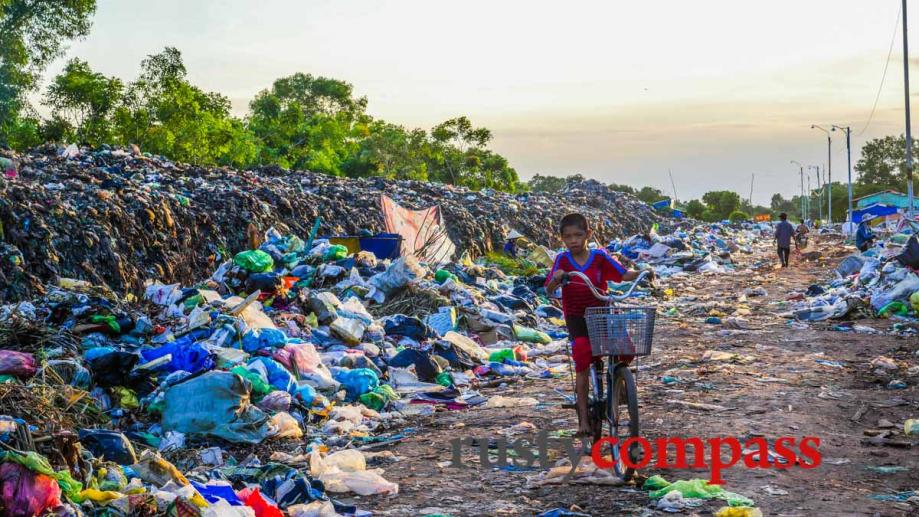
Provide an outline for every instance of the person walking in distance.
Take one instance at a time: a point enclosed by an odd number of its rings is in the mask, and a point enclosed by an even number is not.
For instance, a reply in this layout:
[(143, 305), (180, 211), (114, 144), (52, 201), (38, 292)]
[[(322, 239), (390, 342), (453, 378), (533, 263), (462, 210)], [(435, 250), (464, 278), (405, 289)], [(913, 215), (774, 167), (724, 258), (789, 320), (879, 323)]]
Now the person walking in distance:
[(790, 252), (791, 242), (795, 232), (794, 228), (787, 220), (787, 213), (780, 213), (780, 221), (776, 227), (775, 232), (775, 239), (777, 246), (778, 254), (783, 268), (788, 266)]

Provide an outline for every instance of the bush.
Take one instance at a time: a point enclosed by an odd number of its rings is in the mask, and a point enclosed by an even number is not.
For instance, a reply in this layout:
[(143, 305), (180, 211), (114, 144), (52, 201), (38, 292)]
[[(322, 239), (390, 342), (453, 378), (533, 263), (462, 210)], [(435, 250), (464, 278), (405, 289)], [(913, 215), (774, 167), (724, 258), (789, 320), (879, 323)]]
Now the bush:
[(728, 219), (733, 223), (737, 223), (747, 221), (750, 219), (749, 215), (739, 210), (734, 210), (736, 211), (731, 212)]

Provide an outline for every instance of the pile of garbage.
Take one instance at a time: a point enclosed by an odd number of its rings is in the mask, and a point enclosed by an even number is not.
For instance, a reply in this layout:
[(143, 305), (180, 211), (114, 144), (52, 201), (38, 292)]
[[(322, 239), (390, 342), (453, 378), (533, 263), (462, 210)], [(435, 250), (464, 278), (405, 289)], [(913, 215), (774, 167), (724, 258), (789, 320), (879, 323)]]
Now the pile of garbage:
[[(141, 297), (122, 296), (103, 285), (64, 277), (43, 286), (44, 296), (0, 306), (0, 470), (7, 489), (0, 494), (0, 507), (12, 515), (31, 515), (54, 509), (61, 515), (101, 512), (107, 515), (298, 516), (364, 515), (360, 509), (341, 500), (346, 494), (385, 496), (398, 494), (398, 485), (387, 480), (384, 467), (393, 455), (372, 450), (413, 432), (407, 424), (414, 417), (477, 407), (513, 407), (538, 402), (534, 399), (482, 395), (479, 390), (522, 378), (550, 378), (568, 370), (562, 314), (542, 289), (555, 252), (533, 244), (524, 258), (500, 262), (464, 259), (439, 266), (422, 264), (412, 255), (385, 261), (368, 252), (349, 253), (347, 247), (271, 228), (257, 239), (262, 243), (215, 265), (208, 279), (187, 285), (147, 280)], [(737, 230), (715, 225), (660, 236), (656, 230), (610, 243), (609, 250), (633, 256), (640, 267), (653, 262), (677, 275), (692, 271), (718, 272), (730, 266), (732, 249), (743, 250), (756, 235), (754, 229)]]
[(320, 216), (319, 236), (352, 235), (385, 231), (379, 198), (384, 194), (410, 210), (440, 205), (447, 232), (460, 257), (465, 251), (474, 258), (501, 247), (508, 232), (514, 228), (536, 243), (548, 246), (560, 245), (553, 228), (565, 213), (582, 212), (590, 219), (600, 242), (645, 231), (655, 222), (669, 231), (673, 221), (630, 195), (613, 191), (596, 182), (571, 183), (563, 193), (549, 195), (533, 193), (514, 195), (489, 190), (477, 191), (434, 183), (377, 179), (345, 179), (302, 171), (286, 171), (275, 166), (246, 171), (179, 164), (132, 149), (81, 149), (73, 144), (67, 148), (43, 147), (21, 154), (0, 150), (4, 170), (0, 182), (0, 302), (30, 299), (43, 294), (42, 285), (63, 278), (82, 279), (122, 294), (143, 292), (143, 279), (156, 278), (166, 282), (192, 283), (225, 260), (231, 251), (258, 247), (258, 236), (272, 226), (297, 235), (309, 235), (313, 221)]
[(810, 322), (830, 320), (847, 320), (841, 324), (834, 326), (834, 330), (872, 333), (878, 331), (873, 328), (861, 325), (853, 325), (851, 321), (868, 318), (890, 318), (893, 322), (892, 332), (904, 334), (916, 334), (919, 328), (919, 244), (916, 234), (908, 229), (904, 232), (894, 233), (864, 252), (856, 252), (844, 258), (835, 269), (836, 278), (826, 283), (810, 285), (805, 292), (792, 293), (788, 300), (791, 305), (785, 316), (798, 322)]
[(662, 277), (695, 273), (728, 273), (734, 270), (733, 253), (752, 254), (754, 242), (771, 229), (768, 224), (745, 224), (736, 226), (714, 223), (681, 229), (665, 235), (659, 235), (655, 225), (649, 233), (631, 236), (630, 238), (613, 240), (608, 247), (610, 251), (621, 255), (629, 260), (654, 266), (656, 273)]

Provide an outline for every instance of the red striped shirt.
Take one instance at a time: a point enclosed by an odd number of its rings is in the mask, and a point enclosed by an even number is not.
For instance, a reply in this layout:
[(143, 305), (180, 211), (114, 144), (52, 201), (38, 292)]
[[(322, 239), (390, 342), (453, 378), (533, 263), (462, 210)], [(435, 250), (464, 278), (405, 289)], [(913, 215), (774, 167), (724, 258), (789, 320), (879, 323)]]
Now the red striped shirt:
[[(546, 286), (557, 270), (569, 272), (578, 271), (586, 275), (602, 294), (606, 292), (608, 282), (621, 282), (626, 269), (603, 249), (593, 249), (584, 266), (579, 266), (568, 251), (559, 254), (546, 280)], [(606, 303), (596, 298), (584, 283), (583, 279), (575, 277), (562, 289), (562, 300), (563, 312), (566, 317), (572, 316), (583, 317), (586, 307), (601, 306)]]

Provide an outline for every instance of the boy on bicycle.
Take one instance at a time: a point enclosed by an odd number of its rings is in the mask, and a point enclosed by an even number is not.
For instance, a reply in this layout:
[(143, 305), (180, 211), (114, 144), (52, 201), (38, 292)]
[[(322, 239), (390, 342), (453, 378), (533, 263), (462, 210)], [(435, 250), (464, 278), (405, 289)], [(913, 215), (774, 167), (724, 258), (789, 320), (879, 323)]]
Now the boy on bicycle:
[[(636, 271), (627, 270), (603, 249), (590, 249), (587, 244), (592, 235), (587, 219), (583, 215), (575, 213), (564, 216), (559, 224), (559, 232), (568, 251), (559, 254), (547, 278), (545, 286), (547, 293), (551, 294), (563, 283), (568, 272), (578, 271), (586, 275), (601, 292), (606, 293), (608, 281), (618, 282), (634, 280), (640, 273)], [(579, 424), (577, 436), (591, 436), (587, 415), (587, 405), (589, 378), (588, 371), (593, 360), (592, 349), (588, 336), (585, 312), (587, 307), (603, 306), (605, 302), (598, 300), (579, 278), (562, 287), (562, 305), (569, 337), (572, 342), (572, 357), (575, 363), (576, 379), (576, 400)]]

